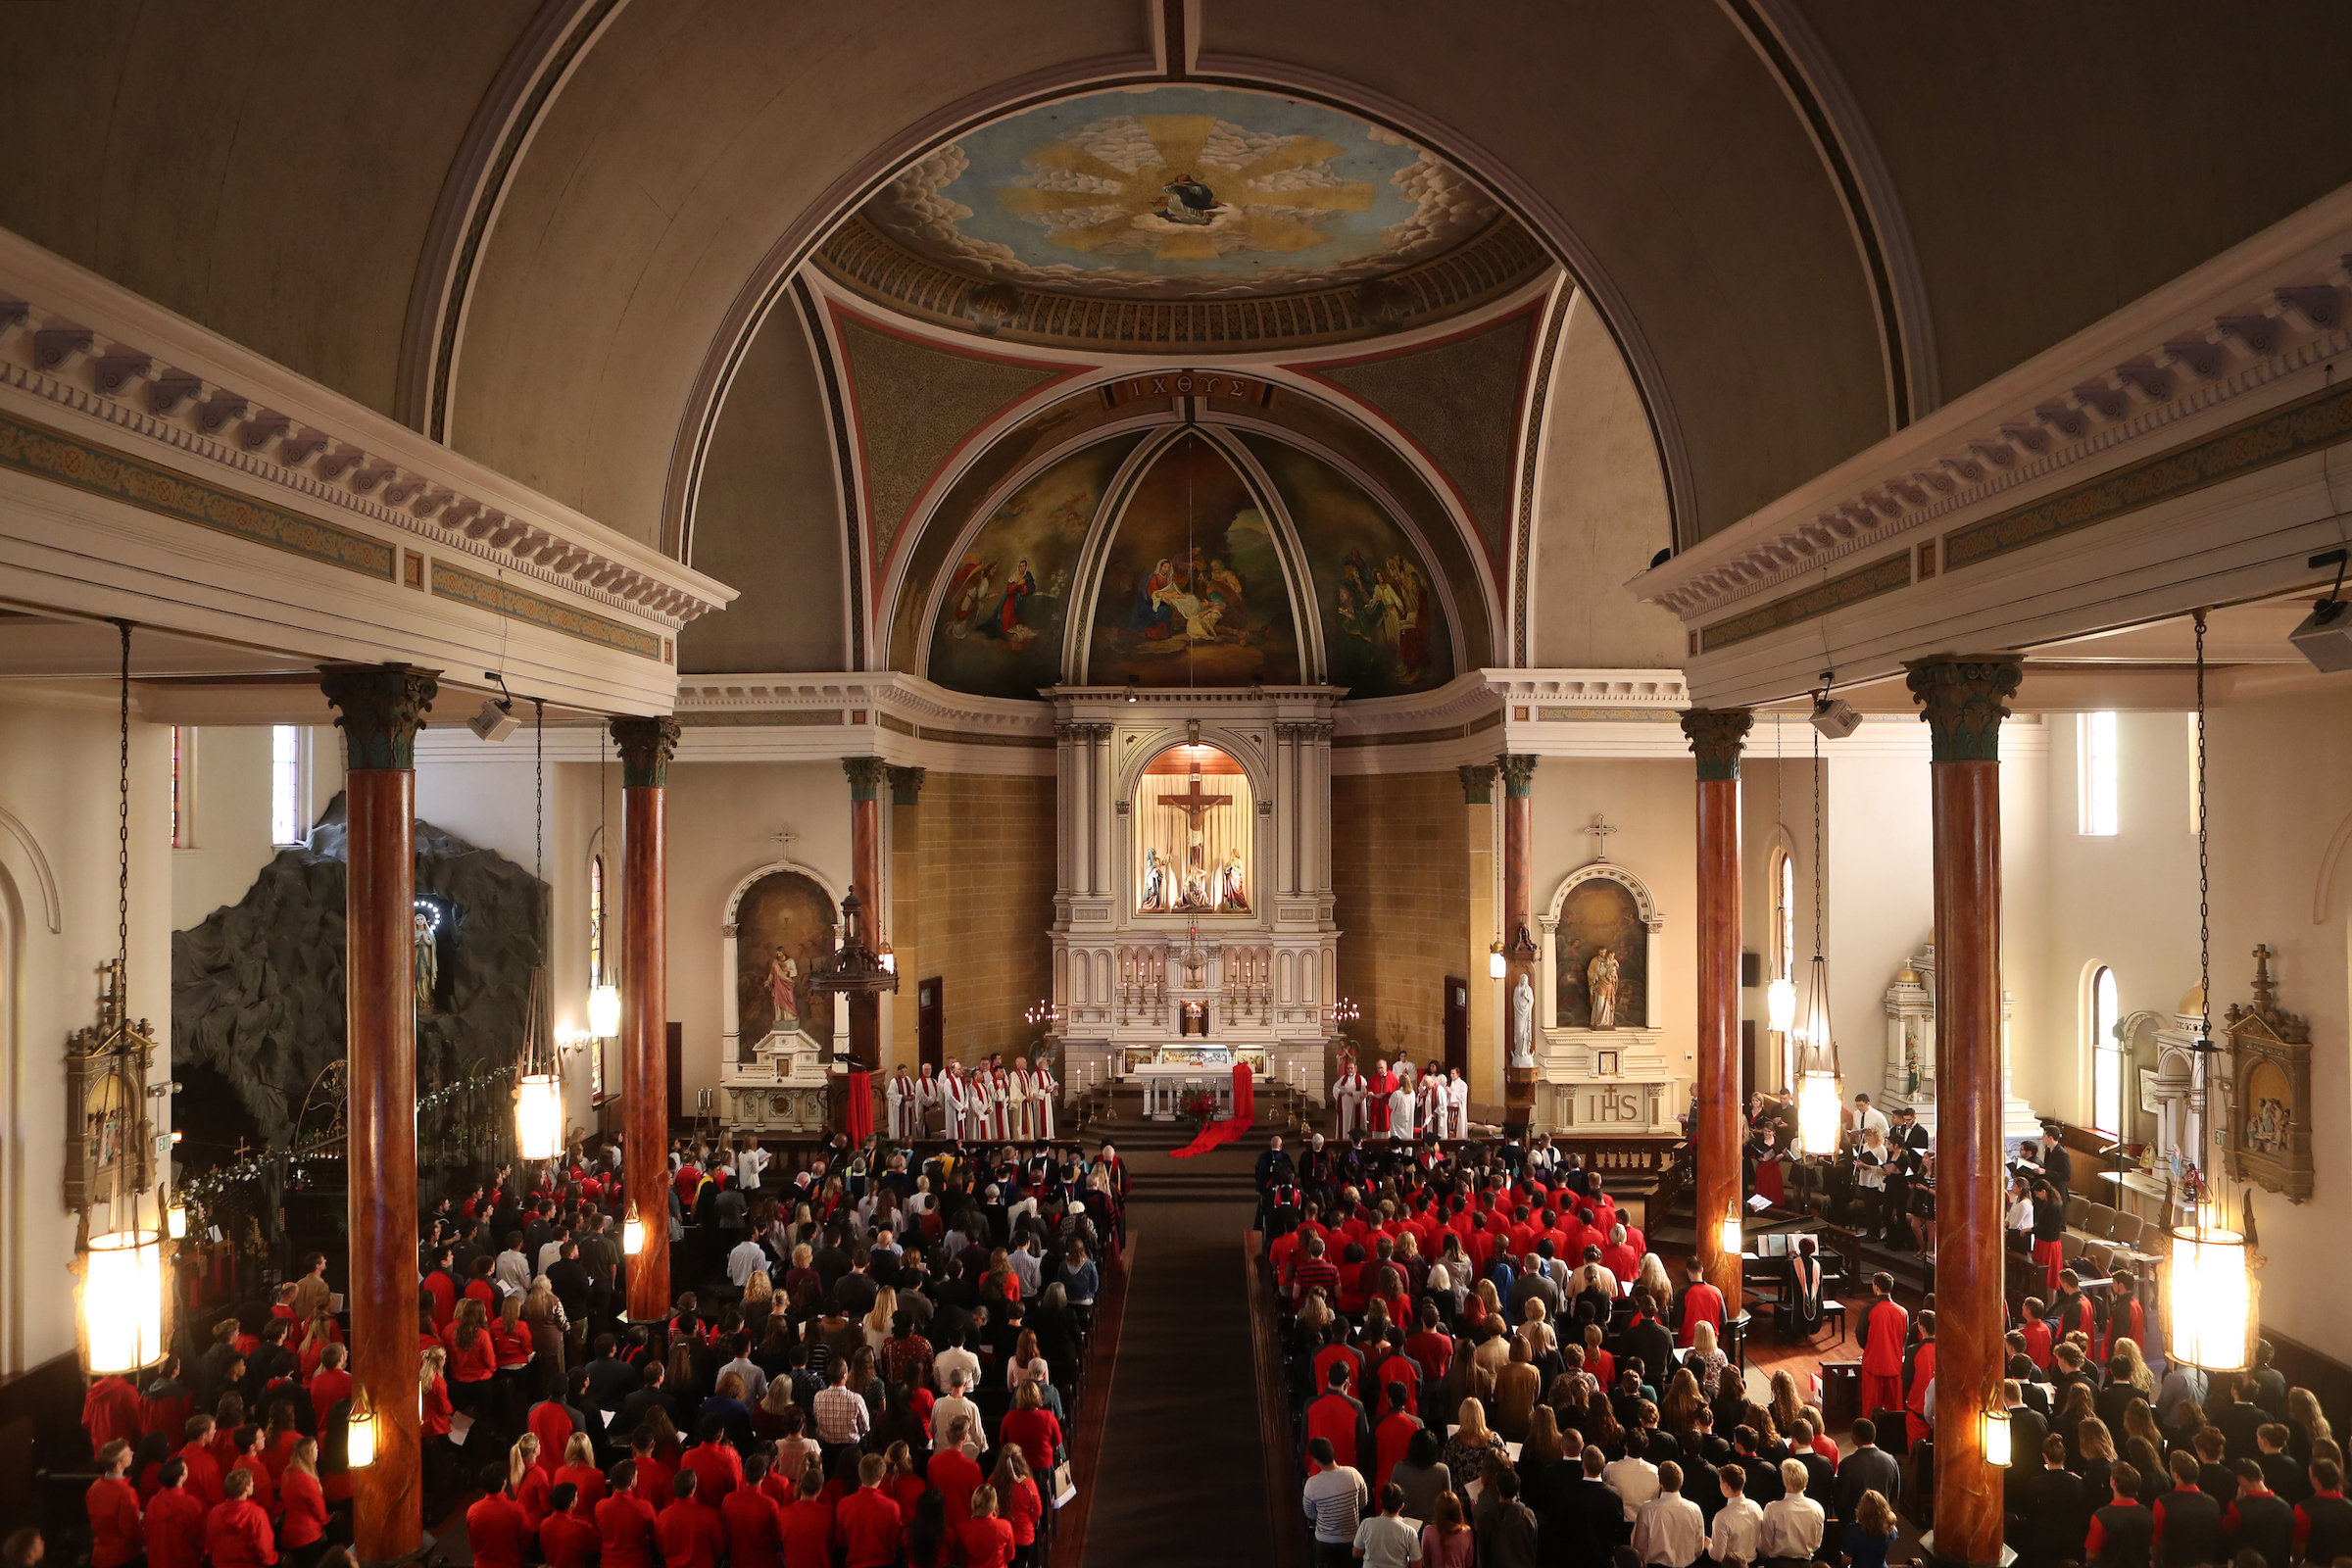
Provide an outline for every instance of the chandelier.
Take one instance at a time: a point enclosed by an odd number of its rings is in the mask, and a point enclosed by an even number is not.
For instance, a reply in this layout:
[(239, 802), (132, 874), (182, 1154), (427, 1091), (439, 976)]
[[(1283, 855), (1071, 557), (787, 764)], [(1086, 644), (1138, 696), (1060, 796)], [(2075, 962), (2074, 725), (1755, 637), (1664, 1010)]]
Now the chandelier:
[[(618, 1036), (621, 1024), (621, 1008), (618, 988), (610, 981), (612, 932), (608, 915), (607, 887), (611, 872), (608, 865), (598, 876), (596, 889), (598, 941), (596, 962), (588, 1004), (588, 1035), (601, 1040)], [(603, 749), (607, 737), (600, 735), (600, 827), (598, 840), (600, 860), (609, 855), (608, 764)]]
[(531, 969), (522, 1051), (515, 1078), (516, 1152), (521, 1159), (534, 1161), (556, 1159), (564, 1151), (564, 1096), (548, 1027), (544, 997), (548, 938), (544, 875), (544, 700), (534, 698), (535, 778), (535, 846), (533, 894), (540, 962)]
[(813, 966), (808, 988), (813, 992), (854, 996), (895, 993), (901, 988), (898, 974), (865, 942), (862, 901), (854, 886), (841, 901), (845, 936), (841, 946)]

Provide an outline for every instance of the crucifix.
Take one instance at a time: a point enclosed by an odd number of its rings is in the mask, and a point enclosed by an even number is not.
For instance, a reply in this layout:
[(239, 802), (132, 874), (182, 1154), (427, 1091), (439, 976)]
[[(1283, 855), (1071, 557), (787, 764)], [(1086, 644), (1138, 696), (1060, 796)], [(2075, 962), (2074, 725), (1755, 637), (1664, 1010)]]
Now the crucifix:
[(1594, 838), (1595, 846), (1593, 858), (1595, 861), (1606, 861), (1607, 857), (1605, 841), (1607, 836), (1620, 830), (1605, 822), (1605, 814), (1596, 812), (1592, 823), (1582, 831)]
[(1197, 764), (1191, 768), (1188, 793), (1181, 795), (1162, 795), (1159, 804), (1185, 812), (1187, 822), (1187, 869), (1204, 870), (1202, 849), (1202, 824), (1204, 811), (1232, 804), (1229, 795), (1207, 795), (1202, 793), (1200, 769)]
[(776, 831), (775, 838), (779, 848), (779, 858), (790, 860), (790, 844), (800, 836), (788, 825)]

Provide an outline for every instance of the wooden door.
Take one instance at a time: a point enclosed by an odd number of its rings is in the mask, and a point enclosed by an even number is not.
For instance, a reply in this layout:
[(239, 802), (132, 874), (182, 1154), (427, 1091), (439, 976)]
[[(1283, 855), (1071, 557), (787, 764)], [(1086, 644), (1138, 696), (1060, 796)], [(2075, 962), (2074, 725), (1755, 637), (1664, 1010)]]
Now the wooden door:
[(665, 1034), (665, 1076), (668, 1110), (673, 1123), (692, 1119), (693, 1111), (684, 1101), (682, 1087), (682, 1023), (667, 1022)]
[(1740, 1110), (1743, 1119), (1746, 1111), (1746, 1097), (1759, 1087), (1756, 1063), (1756, 1022), (1751, 1019), (1742, 1019), (1741, 1024), (1740, 1056)]
[(917, 994), (918, 1054), (919, 1066), (932, 1068), (935, 1073), (944, 1066), (943, 995), (943, 978), (934, 976), (918, 981)]
[(1446, 1067), (1460, 1071), (1466, 1080), (1470, 1075), (1469, 1049), (1469, 984), (1464, 978), (1448, 976), (1445, 979), (1444, 1035)]

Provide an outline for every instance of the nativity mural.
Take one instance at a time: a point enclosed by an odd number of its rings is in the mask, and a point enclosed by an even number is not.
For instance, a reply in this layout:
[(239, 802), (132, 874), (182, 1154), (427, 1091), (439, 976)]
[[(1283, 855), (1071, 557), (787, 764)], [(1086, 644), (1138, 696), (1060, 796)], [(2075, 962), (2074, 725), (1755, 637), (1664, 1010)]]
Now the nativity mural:
[(1121, 464), (1142, 437), (1131, 436), (1100, 443), (1064, 458), (1028, 481), (996, 511), (954, 564), (933, 629), (928, 673), (940, 685), (976, 694), (1028, 700), (1058, 681), (1063, 653), (1067, 591), (1092, 521)]
[(1397, 523), (1357, 484), (1327, 463), (1288, 445), (1250, 435), (1245, 442), (1274, 482), (1297, 532), (1313, 578), (1330, 684), (1347, 687), (1352, 699), (1376, 698), (1424, 691), (1446, 684), (1455, 675), (1454, 653), (1446, 615), (1416, 546)]
[(1291, 603), (1272, 531), (1253, 492), (1227, 457), (1199, 436), (1187, 434), (1162, 451), (1137, 485), (1119, 519), (1105, 557), (1093, 624), (1086, 678), (1094, 685), (1133, 682), (1149, 686), (1285, 684), (1300, 680), (1300, 665)]
[(821, 960), (833, 951), (835, 912), (825, 891), (805, 874), (778, 870), (760, 878), (745, 891), (736, 907), (736, 949), (739, 1041), (746, 1052), (774, 1030), (801, 1030), (822, 1043), (833, 1035), (833, 998), (810, 992), (808, 983)]
[(1592, 876), (1571, 888), (1562, 902), (1555, 938), (1556, 1016), (1558, 1027), (1600, 1030), (1646, 1027), (1647, 931), (1632, 890), (1608, 876)]

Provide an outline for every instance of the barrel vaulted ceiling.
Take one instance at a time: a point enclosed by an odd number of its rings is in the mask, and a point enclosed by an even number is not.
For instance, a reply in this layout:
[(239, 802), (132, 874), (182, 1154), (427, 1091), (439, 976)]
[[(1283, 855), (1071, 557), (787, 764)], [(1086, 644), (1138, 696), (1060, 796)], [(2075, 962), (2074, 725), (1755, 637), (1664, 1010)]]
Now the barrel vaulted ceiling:
[[(983, 498), (1013, 450), (1061, 439), (1047, 407), (1108, 361), (1056, 339), (1044, 300), (1112, 293), (1183, 304), (1318, 290), (1346, 319), (1317, 343), (1152, 345), (1154, 364), (1247, 363), (1276, 376), (1294, 415), (1377, 435), (1456, 535), (1463, 577), (1498, 613), (1489, 658), (1522, 662), (1654, 639), (1620, 607), (1545, 626), (1523, 608), (1550, 598), (1578, 550), (1629, 570), (1669, 540), (1689, 545), (2351, 178), (2332, 80), (2352, 54), (2335, 8), (2313, 1), (1891, 7), (1861, 0), (1673, 0), (1655, 5), (1502, 0), (1467, 11), (1394, 0), (809, 5), (731, 0), (411, 0), (395, 7), (162, 6), (131, 0), (30, 0), (12, 7), (0, 79), (15, 140), (0, 223), (742, 587), (797, 588), (807, 606), (781, 643), (738, 612), (706, 618), (680, 653), (707, 670), (788, 657), (804, 668), (890, 659), (897, 586), (936, 563), (925, 517)], [(884, 297), (880, 245), (992, 294), (932, 309)], [(1416, 268), (1487, 267), (1452, 319), (1416, 319), (1395, 292)], [(928, 394), (886, 431), (872, 419), (878, 394), (916, 381)], [(1526, 245), (1553, 285), (1512, 268)], [(1415, 194), (1458, 175), (1451, 205)]]

